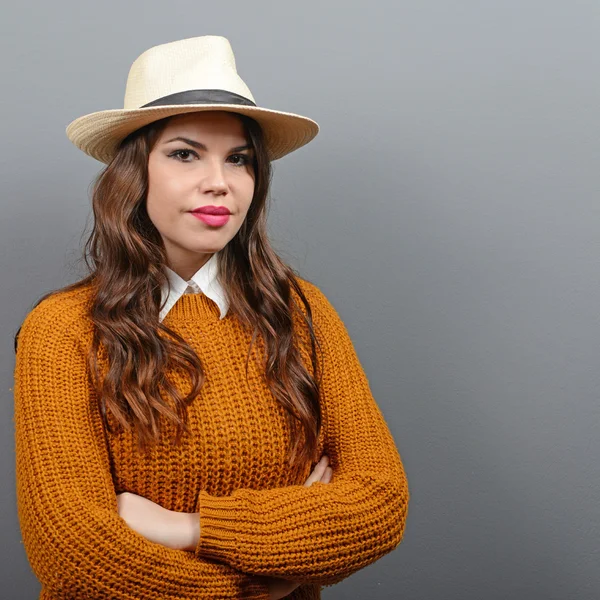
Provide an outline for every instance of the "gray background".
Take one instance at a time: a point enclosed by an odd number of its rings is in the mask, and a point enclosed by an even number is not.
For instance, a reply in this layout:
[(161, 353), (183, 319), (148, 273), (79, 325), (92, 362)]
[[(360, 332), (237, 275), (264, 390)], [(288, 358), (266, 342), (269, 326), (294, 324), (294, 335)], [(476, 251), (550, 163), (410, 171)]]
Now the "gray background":
[(600, 2), (546, 0), (338, 2), (179, 2), (67, 2), (11, 5), (0, 18), (2, 138), (0, 145), (1, 195), (2, 415), (2, 536), (0, 568), (3, 598), (35, 598), (39, 588), (23, 552), (15, 506), (12, 374), (12, 335), (32, 305), (45, 291), (76, 280), (80, 238), (90, 209), (88, 186), (101, 165), (74, 148), (63, 131), (74, 117), (97, 110), (121, 107), (129, 64), (144, 50), (160, 43), (206, 34), (226, 35), (232, 43), (239, 71), (261, 105), (308, 115), (321, 124), (321, 134), (309, 145), (275, 163), (271, 227), (274, 244), (284, 258), (323, 289), (346, 322), (378, 402), (395, 437), (409, 479), (411, 502), (404, 540), (395, 551), (322, 594), (325, 598), (472, 599), (592, 599), (600, 597), (599, 421), (600, 369), (600, 206), (599, 202)]

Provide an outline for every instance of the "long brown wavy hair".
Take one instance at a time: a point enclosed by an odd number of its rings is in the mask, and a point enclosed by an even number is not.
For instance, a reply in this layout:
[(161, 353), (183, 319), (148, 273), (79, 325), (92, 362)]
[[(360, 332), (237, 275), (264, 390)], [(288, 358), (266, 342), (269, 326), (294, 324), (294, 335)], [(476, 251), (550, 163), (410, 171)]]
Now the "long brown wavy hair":
[[(134, 427), (138, 434), (138, 448), (147, 450), (150, 444), (160, 440), (160, 415), (177, 428), (176, 444), (184, 431), (189, 432), (186, 406), (198, 395), (205, 379), (200, 358), (182, 336), (159, 321), (162, 284), (170, 285), (162, 266), (168, 263), (162, 238), (147, 214), (145, 203), (148, 187), (148, 156), (170, 117), (165, 117), (136, 130), (122, 141), (115, 156), (94, 180), (92, 193), (93, 225), (82, 255), (90, 275), (74, 283), (47, 293), (38, 300), (34, 307), (51, 295), (91, 285), (93, 292), (89, 312), (94, 331), (88, 362), (105, 426), (112, 432), (106, 411), (113, 415), (121, 429)], [(236, 235), (218, 254), (218, 271), (232, 312), (252, 336), (246, 363), (246, 378), (252, 347), (257, 339), (262, 343), (266, 381), (274, 396), (287, 412), (292, 434), (292, 444), (287, 454), (289, 464), (315, 460), (322, 418), (320, 406), (317, 349), (320, 345), (314, 331), (311, 307), (296, 278), (297, 273), (278, 256), (271, 246), (267, 234), (268, 201), (272, 170), (259, 123), (244, 115), (232, 113), (242, 121), (248, 142), (254, 149), (253, 167), (255, 178), (254, 195), (245, 220)], [(192, 387), (189, 394), (182, 397), (165, 374), (169, 367), (189, 375)], [(101, 347), (111, 362), (104, 377), (99, 376), (98, 353)], [(307, 369), (300, 352), (301, 338), (310, 345), (311, 372)], [(293, 319), (295, 309), (300, 316), (308, 337), (296, 330)], [(20, 327), (13, 338), (16, 354)], [(302, 301), (305, 313), (301, 309), (292, 292)]]

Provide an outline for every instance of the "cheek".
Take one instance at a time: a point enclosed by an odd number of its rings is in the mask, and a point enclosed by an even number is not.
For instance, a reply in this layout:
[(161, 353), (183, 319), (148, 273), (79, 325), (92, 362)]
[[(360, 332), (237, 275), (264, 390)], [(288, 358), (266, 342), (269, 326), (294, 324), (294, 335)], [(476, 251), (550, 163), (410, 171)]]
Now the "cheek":
[(149, 217), (155, 224), (159, 223), (164, 219), (163, 214), (165, 211), (164, 194), (159, 185), (153, 184), (155, 185), (149, 185), (146, 201), (146, 209)]
[(249, 176), (246, 181), (244, 181), (243, 187), (243, 191), (242, 195), (244, 199), (244, 202), (246, 210), (249, 208), (253, 198), (255, 187), (255, 183), (254, 178)]
[(151, 174), (149, 171), (148, 184), (148, 190), (146, 204), (147, 211), (150, 217), (162, 218), (166, 218), (170, 215), (175, 215), (179, 205), (183, 196), (181, 181), (169, 175), (169, 173), (159, 169), (155, 169)]

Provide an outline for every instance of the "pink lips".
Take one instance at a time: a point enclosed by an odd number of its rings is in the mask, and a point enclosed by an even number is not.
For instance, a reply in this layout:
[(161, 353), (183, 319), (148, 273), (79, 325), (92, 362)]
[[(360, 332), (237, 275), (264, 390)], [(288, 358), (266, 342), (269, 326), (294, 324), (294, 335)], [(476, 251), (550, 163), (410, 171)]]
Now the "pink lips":
[(212, 226), (221, 226), (226, 224), (230, 218), (230, 214), (210, 214), (198, 212), (191, 212), (190, 214), (200, 220)]

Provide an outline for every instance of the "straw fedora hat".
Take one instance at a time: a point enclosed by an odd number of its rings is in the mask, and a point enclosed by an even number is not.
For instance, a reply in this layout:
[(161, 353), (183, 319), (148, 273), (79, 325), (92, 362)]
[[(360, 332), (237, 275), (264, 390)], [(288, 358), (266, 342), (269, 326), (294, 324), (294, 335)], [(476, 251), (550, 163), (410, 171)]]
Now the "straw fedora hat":
[(256, 120), (262, 127), (270, 159), (278, 159), (308, 143), (317, 135), (320, 126), (311, 119), (297, 114), (258, 107), (249, 89), (237, 73), (234, 55), (229, 41), (223, 36), (206, 35), (161, 44), (144, 51), (131, 65), (126, 84), (123, 109), (108, 109), (80, 116), (66, 127), (66, 135), (80, 150), (102, 162), (108, 164), (114, 156), (120, 143), (128, 134), (149, 123), (171, 115), (198, 111), (219, 110), (244, 114)]

